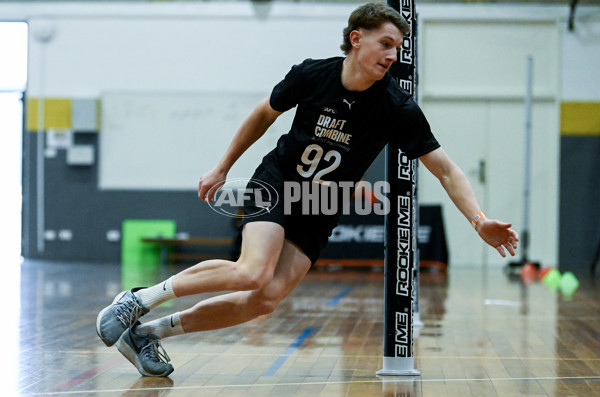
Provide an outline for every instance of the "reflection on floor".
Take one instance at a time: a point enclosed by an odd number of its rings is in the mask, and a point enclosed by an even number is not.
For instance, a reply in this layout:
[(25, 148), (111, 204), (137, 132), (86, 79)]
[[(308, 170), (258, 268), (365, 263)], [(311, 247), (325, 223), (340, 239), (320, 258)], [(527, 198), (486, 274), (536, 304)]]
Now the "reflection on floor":
[[(20, 268), (20, 282), (15, 286), (8, 321), (3, 326), (3, 341), (9, 353), (7, 362), (19, 364), (8, 369), (7, 395), (31, 396), (35, 395), (214, 396), (472, 396), (600, 396), (600, 293), (595, 279), (584, 279), (573, 297), (566, 297), (538, 282), (526, 286), (518, 280), (510, 281), (500, 269), (462, 268), (450, 269), (448, 277), (421, 275), (420, 315), (424, 326), (415, 330), (416, 366), (423, 374), (415, 378), (378, 378), (374, 373), (382, 367), (383, 304), (383, 273), (370, 271), (335, 272), (313, 271), (273, 314), (233, 328), (166, 339), (163, 343), (176, 370), (169, 378), (144, 378), (113, 348), (106, 348), (95, 334), (95, 315), (123, 288), (153, 284), (180, 270), (174, 267), (135, 268), (106, 264), (77, 264), (25, 261)], [(212, 294), (182, 298), (162, 305), (147, 316), (153, 318), (186, 308)]]

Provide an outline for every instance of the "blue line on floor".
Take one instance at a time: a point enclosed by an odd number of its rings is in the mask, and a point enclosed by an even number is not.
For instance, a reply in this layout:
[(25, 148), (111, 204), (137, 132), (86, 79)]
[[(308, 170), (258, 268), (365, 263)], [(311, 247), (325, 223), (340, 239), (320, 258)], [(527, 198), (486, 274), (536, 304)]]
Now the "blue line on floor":
[(275, 362), (265, 372), (262, 376), (273, 376), (285, 362), (289, 356), (293, 354), (297, 349), (308, 337), (316, 328), (308, 328), (303, 331), (293, 343), (288, 346), (281, 356), (277, 358)]
[(346, 295), (354, 288), (350, 286), (346, 286), (346, 287), (342, 289), (338, 295), (331, 299), (330, 304), (332, 306), (336, 306), (342, 298), (346, 296)]

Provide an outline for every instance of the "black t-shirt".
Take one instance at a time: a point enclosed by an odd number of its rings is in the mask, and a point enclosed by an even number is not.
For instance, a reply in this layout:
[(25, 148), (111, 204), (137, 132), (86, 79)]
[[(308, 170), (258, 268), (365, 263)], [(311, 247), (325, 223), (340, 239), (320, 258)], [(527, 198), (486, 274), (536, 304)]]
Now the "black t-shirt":
[(341, 78), (343, 56), (320, 60), (307, 59), (302, 64), (293, 66), (284, 79), (274, 87), (269, 102), (273, 109), (283, 112), (297, 106), (296, 114), (289, 132), (279, 138), (276, 148), (263, 158), (263, 166), (274, 176), (283, 180), (300, 181), (346, 181), (357, 182), (387, 143), (394, 140), (412, 160), (432, 151), (440, 146), (431, 131), (425, 116), (409, 94), (400, 87), (388, 74), (364, 91), (357, 92), (344, 89)]

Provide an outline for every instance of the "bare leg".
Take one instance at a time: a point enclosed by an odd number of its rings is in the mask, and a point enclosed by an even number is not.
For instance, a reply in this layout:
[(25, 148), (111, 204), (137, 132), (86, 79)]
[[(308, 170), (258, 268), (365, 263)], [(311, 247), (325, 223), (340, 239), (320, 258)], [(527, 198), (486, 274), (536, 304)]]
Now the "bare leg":
[(282, 299), (286, 297), (298, 284), (304, 277), (310, 268), (310, 260), (299, 248), (289, 241), (285, 240), (276, 266), (274, 275), (270, 283), (260, 290), (235, 292), (215, 297), (202, 301), (191, 308), (180, 313), (181, 323), (186, 333), (218, 329), (243, 323), (262, 315), (271, 313)]
[(208, 260), (197, 264), (175, 275), (172, 281), (173, 291), (177, 297), (207, 292), (228, 291), (242, 291), (255, 290), (261, 288), (270, 282), (273, 276), (274, 270), (281, 252), (284, 240), (284, 230), (280, 225), (270, 222), (253, 222), (244, 226), (241, 255), (237, 261), (219, 260)]

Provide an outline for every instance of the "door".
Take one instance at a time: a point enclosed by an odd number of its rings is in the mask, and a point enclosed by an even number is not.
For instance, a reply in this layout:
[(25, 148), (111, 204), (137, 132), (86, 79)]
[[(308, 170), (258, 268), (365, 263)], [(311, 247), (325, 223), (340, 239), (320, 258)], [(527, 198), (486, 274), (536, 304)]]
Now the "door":
[[(557, 255), (559, 127), (558, 122), (558, 66), (559, 30), (554, 21), (514, 21), (424, 20), (422, 24), (419, 91), (421, 105), (442, 147), (467, 175), (478, 197), (483, 210), (488, 216), (513, 223), (514, 230), (521, 233), (523, 224), (523, 196), (525, 127), (526, 59), (530, 54), (534, 59), (533, 131), (530, 214), (530, 258), (549, 264), (556, 264)], [(509, 263), (480, 240), (465, 217), (458, 212), (437, 181), (421, 167), (420, 184), (420, 202), (426, 204), (440, 203), (443, 208), (451, 265), (477, 265), (482, 263), (500, 266)]]

